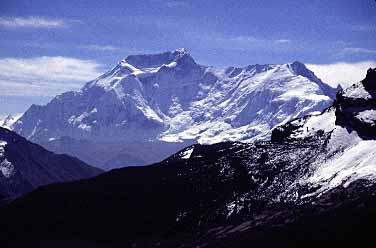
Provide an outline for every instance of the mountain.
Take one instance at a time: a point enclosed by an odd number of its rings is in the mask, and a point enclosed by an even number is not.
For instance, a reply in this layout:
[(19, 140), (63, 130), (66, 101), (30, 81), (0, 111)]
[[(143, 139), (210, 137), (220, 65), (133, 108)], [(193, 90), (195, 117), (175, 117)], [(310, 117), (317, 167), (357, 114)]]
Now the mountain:
[(9, 130), (0, 127), (0, 195), (13, 197), (30, 191), (42, 185), (59, 182), (71, 181), (95, 176), (101, 173), (101, 170), (90, 166), (83, 162), (75, 158), (65, 155), (58, 155), (48, 151), (36, 144), (31, 143), (24, 138)]
[(188, 145), (195, 143), (208, 144), (224, 141), (238, 141), (249, 142), (262, 139), (269, 139), (273, 128), (290, 120), (313, 112), (320, 111), (331, 104), (337, 91), (325, 84), (300, 62), (278, 65), (252, 65), (242, 68), (229, 67), (224, 70), (197, 64), (184, 48), (175, 51), (150, 55), (132, 55), (123, 60), (112, 69), (96, 79), (89, 82), (78, 92), (68, 92), (58, 96), (45, 106), (32, 105), (12, 127), (19, 134), (58, 153), (69, 153), (89, 163), (106, 169), (130, 165), (139, 165), (159, 161)]
[(361, 178), (373, 179), (376, 175), (375, 171), (376, 161), (376, 143), (375, 139), (376, 135), (376, 69), (369, 69), (366, 78), (361, 82), (354, 84), (350, 87), (338, 93), (332, 107), (325, 110), (322, 114), (298, 119), (273, 130), (272, 140), (277, 141), (281, 141), (304, 140), (319, 136), (327, 136), (325, 147), (325, 156), (324, 160), (317, 159), (313, 166), (318, 168), (315, 172), (313, 176), (307, 179), (311, 183), (320, 185), (322, 190), (346, 183), (347, 184)]
[(12, 125), (23, 115), (19, 113), (15, 114), (9, 114), (4, 116), (0, 116), (0, 127), (7, 128), (7, 129), (11, 129)]
[(273, 130), (271, 140), (252, 143), (228, 142), (209, 145), (196, 144), (185, 148), (162, 162), (148, 166), (122, 168), (113, 170), (91, 179), (42, 187), (0, 209), (2, 244), (45, 247), (238, 247), (260, 246), (265, 247), (346, 246), (353, 243), (364, 245), (373, 242), (373, 227), (376, 220), (376, 119), (374, 114), (376, 110), (376, 69), (370, 69), (364, 80), (338, 93), (333, 104), (320, 114), (310, 115), (291, 121)]

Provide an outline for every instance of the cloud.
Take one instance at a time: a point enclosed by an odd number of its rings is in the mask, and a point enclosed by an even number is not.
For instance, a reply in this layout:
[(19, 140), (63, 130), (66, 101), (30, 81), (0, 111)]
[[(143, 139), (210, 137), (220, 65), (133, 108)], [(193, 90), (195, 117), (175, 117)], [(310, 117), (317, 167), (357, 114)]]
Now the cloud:
[(69, 26), (72, 22), (78, 22), (76, 21), (69, 21), (61, 19), (55, 19), (40, 17), (31, 16), (29, 17), (0, 17), (0, 27), (11, 28), (43, 28), (47, 29), (56, 28), (65, 28)]
[(274, 41), (274, 43), (279, 44), (284, 44), (289, 43), (292, 41), (288, 39), (278, 39)]
[(256, 37), (248, 35), (227, 35), (220, 33), (212, 32), (208, 33), (193, 31), (187, 31), (184, 35), (193, 40), (202, 44), (206, 45), (210, 44), (210, 48), (222, 48), (233, 50), (243, 50), (253, 48), (258, 46), (264, 42)]
[(165, 3), (167, 7), (172, 8), (186, 7), (188, 4), (187, 2), (176, 0), (169, 0), (171, 1), (166, 1)]
[(368, 32), (374, 32), (376, 31), (376, 27), (373, 25), (368, 24), (370, 23), (355, 24), (347, 23), (349, 24), (335, 25), (329, 25), (327, 28), (334, 30), (340, 31), (353, 32), (363, 33)]
[(351, 25), (348, 25), (347, 27), (350, 31), (361, 32), (371, 32), (376, 31), (376, 27), (372, 25), (364, 25), (355, 24)]
[(371, 49), (355, 47), (347, 47), (343, 48), (340, 52), (340, 54), (354, 54), (361, 53), (372, 54), (376, 54), (376, 49)]
[(231, 42), (242, 44), (246, 44), (253, 43), (259, 41), (258, 39), (253, 36), (237, 36), (233, 37), (228, 37), (227, 40)]
[(161, 6), (164, 6), (170, 8), (177, 8), (184, 7), (188, 6), (188, 2), (181, 0), (153, 0), (151, 1)]
[(109, 45), (85, 45), (87, 46), (82, 46), (82, 48), (90, 50), (99, 51), (112, 51), (119, 50), (120, 48)]
[(376, 60), (374, 61), (366, 61), (351, 63), (341, 62), (330, 64), (307, 64), (307, 67), (311, 70), (320, 78), (325, 82), (334, 87), (336, 87), (339, 83), (343, 87), (347, 87), (361, 80), (365, 77), (367, 69), (371, 67), (376, 67)]
[(0, 89), (1, 95), (26, 96), (51, 96), (70, 90), (76, 90), (82, 87), (84, 83), (95, 78), (100, 75), (100, 69), (101, 65), (95, 62), (95, 61), (64, 57), (38, 57), (34, 58), (4, 58), (0, 59)]
[[(218, 32), (201, 32), (198, 30), (189, 30), (184, 32), (185, 37), (195, 42), (195, 46), (201, 45), (211, 49), (215, 48), (220, 49), (234, 51), (268, 51), (266, 52), (275, 51), (280, 51), (281, 47), (287, 48), (291, 49), (292, 40), (286, 38), (280, 39), (268, 37), (264, 37), (254, 36), (252, 34), (236, 35), (231, 35)], [(301, 45), (297, 44), (294, 44), (293, 49), (301, 49)]]

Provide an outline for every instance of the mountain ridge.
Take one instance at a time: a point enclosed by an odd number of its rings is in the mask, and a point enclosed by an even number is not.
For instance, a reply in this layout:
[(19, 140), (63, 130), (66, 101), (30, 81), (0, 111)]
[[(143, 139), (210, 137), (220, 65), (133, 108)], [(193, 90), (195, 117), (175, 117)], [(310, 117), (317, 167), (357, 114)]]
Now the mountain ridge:
[[(279, 65), (254, 65), (238, 68), (217, 69), (213, 67), (198, 65), (185, 49), (153, 55), (132, 55), (123, 60), (112, 69), (96, 79), (85, 84), (81, 91), (62, 93), (45, 106), (33, 106), (13, 125), (13, 129), (20, 134), (56, 152), (66, 152), (82, 159), (86, 157), (76, 150), (59, 148), (59, 140), (65, 136), (78, 140), (90, 141), (98, 146), (92, 150), (107, 152), (104, 143), (117, 142), (119, 146), (128, 147), (135, 142), (157, 144), (154, 149), (166, 150), (167, 152), (144, 161), (141, 154), (136, 154), (139, 160), (145, 164), (159, 161), (193, 141), (204, 144), (226, 141), (241, 141), (248, 142), (260, 139), (268, 139), (271, 134), (271, 129), (292, 119), (316, 111), (320, 111), (331, 104), (336, 90), (325, 84), (302, 64), (298, 62)], [(114, 153), (108, 160), (97, 164), (97, 159), (85, 161), (103, 168), (104, 164), (136, 165), (130, 161), (113, 159), (119, 155)], [(87, 151), (93, 158), (98, 155), (93, 151)], [(142, 152), (147, 153), (149, 149)]]
[[(345, 245), (351, 242), (364, 243), (372, 241), (373, 224), (376, 219), (376, 198), (374, 193), (376, 189), (376, 116), (368, 113), (376, 111), (375, 92), (376, 77), (371, 76), (375, 70), (367, 74), (367, 79), (339, 92), (334, 103), (321, 113), (293, 120), (273, 130), (271, 141), (259, 141), (254, 143), (226, 142), (209, 145), (195, 144), (187, 147), (159, 163), (146, 166), (114, 169), (95, 178), (68, 183), (45, 186), (15, 201), (0, 210), (0, 217), (6, 224), (1, 231), (5, 240), (48, 247), (62, 242), (72, 247), (247, 247), (251, 244), (267, 247), (298, 247), (310, 245)], [(354, 118), (371, 128), (366, 138), (362, 132), (363, 126)], [(18, 216), (22, 221), (15, 223), (13, 217)], [(32, 230), (25, 230), (26, 226), (32, 226)]]
[(90, 166), (76, 158), (65, 155), (58, 155), (46, 150), (39, 145), (29, 142), (24, 138), (9, 130), (0, 127), (0, 194), (5, 195), (9, 197), (13, 197), (21, 195), (31, 191), (39, 186), (53, 183), (76, 180), (95, 176), (101, 173), (102, 170)]

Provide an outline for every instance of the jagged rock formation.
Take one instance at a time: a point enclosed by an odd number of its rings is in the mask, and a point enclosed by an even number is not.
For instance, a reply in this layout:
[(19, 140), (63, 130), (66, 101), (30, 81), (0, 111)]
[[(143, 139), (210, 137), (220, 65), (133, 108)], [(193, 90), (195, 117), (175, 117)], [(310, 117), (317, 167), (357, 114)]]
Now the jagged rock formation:
[(361, 83), (355, 84), (348, 89), (343, 93), (338, 95), (337, 99), (334, 105), (336, 108), (336, 124), (343, 126), (348, 125), (364, 138), (370, 137), (374, 137), (376, 133), (376, 73), (375, 69), (369, 69), (366, 77)]

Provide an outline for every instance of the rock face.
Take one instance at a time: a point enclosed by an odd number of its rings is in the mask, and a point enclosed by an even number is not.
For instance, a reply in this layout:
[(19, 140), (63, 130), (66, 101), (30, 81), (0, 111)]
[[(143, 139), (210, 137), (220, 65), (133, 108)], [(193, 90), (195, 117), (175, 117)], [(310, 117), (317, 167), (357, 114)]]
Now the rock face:
[[(250, 244), (265, 247), (300, 247), (310, 245), (344, 246), (355, 241), (359, 243), (373, 241), (372, 227), (376, 219), (376, 149), (376, 136), (372, 133), (363, 134), (362, 125), (354, 124), (353, 120), (360, 111), (348, 112), (349, 101), (366, 101), (369, 111), (376, 109), (370, 102), (375, 99), (362, 81), (339, 93), (334, 104), (320, 114), (299, 118), (277, 128), (272, 135), (272, 141), (250, 143), (228, 142), (211, 145), (194, 145), (187, 147), (160, 163), (148, 166), (116, 169), (92, 179), (43, 187), (0, 209), (0, 217), (4, 225), (0, 226), (1, 237), (10, 244), (24, 245), (25, 239), (28, 245), (36, 244), (40, 247), (50, 247), (58, 244), (71, 247), (246, 247)], [(369, 118), (358, 119), (368, 124)], [(345, 108), (346, 118), (342, 117)], [(16, 216), (20, 221), (14, 222)]]
[(335, 103), (336, 111), (336, 124), (341, 125), (346, 125), (350, 124), (350, 127), (360, 134), (363, 138), (374, 137), (376, 134), (376, 69), (369, 69), (366, 77), (361, 83), (355, 84), (341, 94), (339, 94)]
[(26, 139), (7, 129), (0, 128), (0, 195), (13, 197), (31, 191), (39, 186), (52, 183), (70, 181), (96, 176), (102, 172), (101, 170), (90, 166), (75, 158), (65, 155), (58, 155), (48, 151), (40, 146), (27, 141)]
[(12, 127), (17, 133), (58, 153), (67, 153), (78, 157), (91, 164), (106, 168), (149, 163), (159, 161), (188, 145), (194, 143), (209, 144), (224, 141), (250, 141), (270, 138), (271, 130), (275, 127), (290, 120), (315, 111), (321, 111), (332, 103), (336, 90), (328, 86), (319, 79), (300, 62), (278, 65), (252, 65), (242, 68), (230, 67), (226, 69), (218, 69), (197, 64), (184, 48), (172, 52), (150, 55), (132, 55), (123, 60), (111, 70), (98, 78), (88, 83), (78, 92), (68, 92), (58, 96), (45, 106), (32, 106)]

